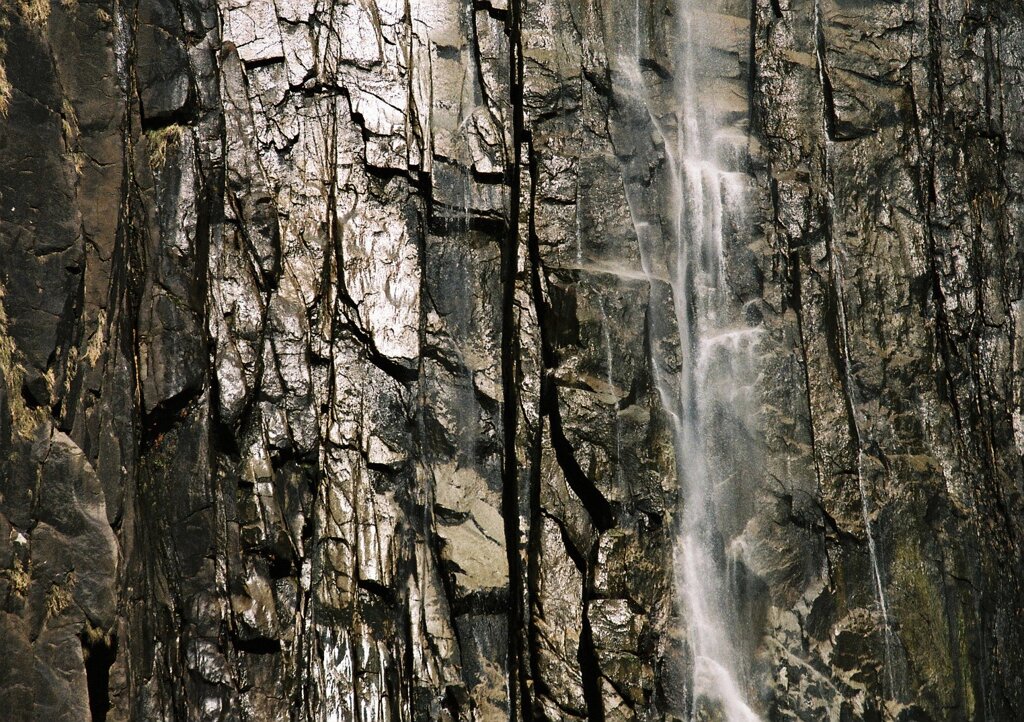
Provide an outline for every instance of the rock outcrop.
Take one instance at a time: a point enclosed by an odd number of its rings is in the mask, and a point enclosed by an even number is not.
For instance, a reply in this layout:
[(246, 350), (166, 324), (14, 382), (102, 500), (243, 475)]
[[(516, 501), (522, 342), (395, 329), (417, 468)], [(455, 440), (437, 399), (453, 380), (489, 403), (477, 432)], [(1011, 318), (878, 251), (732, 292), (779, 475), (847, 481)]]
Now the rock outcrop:
[[(0, 701), (8, 720), (689, 720), (692, 662), (674, 566), (682, 499), (670, 423), (652, 377), (652, 348), (666, 358), (692, 352), (649, 320), (665, 294), (642, 261), (639, 241), (668, 233), (670, 181), (662, 124), (674, 128), (674, 0), (12, 0), (0, 7)], [(721, 0), (708, 4), (709, 43), (725, 71), (706, 91), (733, 123), (734, 168), (746, 176), (746, 212), (723, 230), (726, 286), (758, 333), (752, 447), (722, 560), (740, 605), (747, 700), (764, 720), (1012, 720), (1024, 717), (1024, 154), (1024, 6), (997, 0)]]

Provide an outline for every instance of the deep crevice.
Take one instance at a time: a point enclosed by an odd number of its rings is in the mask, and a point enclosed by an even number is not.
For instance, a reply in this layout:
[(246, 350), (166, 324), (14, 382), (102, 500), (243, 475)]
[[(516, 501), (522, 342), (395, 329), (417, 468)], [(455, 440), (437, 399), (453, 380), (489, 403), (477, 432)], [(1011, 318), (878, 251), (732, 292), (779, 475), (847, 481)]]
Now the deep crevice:
[[(591, 624), (589, 618), (589, 609), (590, 599), (585, 597), (583, 609), (580, 641), (577, 653), (577, 660), (580, 666), (580, 673), (584, 699), (587, 709), (587, 718), (589, 722), (604, 722), (605, 718), (604, 700), (602, 692), (602, 676)], [(586, 583), (585, 595), (588, 595), (593, 586), (592, 574), (588, 573)], [(595, 565), (591, 563), (587, 565), (591, 571)], [(592, 558), (591, 562), (597, 561)]]
[(357, 581), (358, 588), (370, 594), (383, 600), (387, 605), (391, 606), (396, 605), (398, 601), (398, 597), (395, 591), (389, 587), (375, 580), (359, 578)]
[(524, 615), (520, 517), (519, 468), (516, 446), (518, 432), (519, 382), (517, 377), (520, 340), (517, 327), (516, 289), (520, 239), (522, 144), (525, 138), (524, 125), (524, 71), (521, 36), (522, 0), (509, 0), (507, 26), (509, 47), (510, 93), (512, 100), (512, 161), (507, 182), (509, 189), (509, 207), (505, 241), (502, 245), (500, 255), (502, 352), (501, 357), (503, 450), (501, 511), (503, 516), (509, 579), (509, 602), (507, 610), (507, 675), (510, 698), (508, 708), (509, 722), (532, 718), (527, 674), (523, 668), (523, 648), (521, 636)]
[(826, 61), (826, 44), (819, 3), (815, 0), (814, 11), (814, 32), (815, 52), (817, 60), (819, 78), (823, 97), (825, 130), (828, 140), (837, 141), (837, 117), (835, 108), (833, 88)]
[(91, 722), (104, 722), (111, 707), (109, 692), (110, 669), (116, 659), (118, 647), (117, 635), (112, 634), (106, 635), (88, 626), (80, 636), (83, 653)]
[(262, 637), (258, 637), (250, 639), (241, 639), (237, 635), (232, 638), (233, 647), (238, 651), (250, 654), (260, 655), (277, 654), (281, 653), (281, 642), (277, 639)]
[(156, 404), (153, 409), (143, 415), (143, 429), (142, 446), (144, 451), (149, 449), (164, 435), (180, 424), (188, 415), (195, 402), (200, 398), (203, 392), (203, 386), (192, 386), (183, 390), (177, 394)]
[(576, 458), (572, 445), (563, 432), (557, 390), (550, 381), (550, 397), (546, 405), (550, 424), (550, 437), (557, 460), (570, 487), (580, 500), (589, 515), (594, 526), (601, 532), (607, 531), (616, 525), (615, 515), (609, 502), (583, 470)]
[(507, 613), (509, 606), (509, 599), (508, 590), (501, 588), (495, 588), (470, 592), (462, 596), (451, 595), (451, 612), (453, 617), (468, 615), (503, 615)]

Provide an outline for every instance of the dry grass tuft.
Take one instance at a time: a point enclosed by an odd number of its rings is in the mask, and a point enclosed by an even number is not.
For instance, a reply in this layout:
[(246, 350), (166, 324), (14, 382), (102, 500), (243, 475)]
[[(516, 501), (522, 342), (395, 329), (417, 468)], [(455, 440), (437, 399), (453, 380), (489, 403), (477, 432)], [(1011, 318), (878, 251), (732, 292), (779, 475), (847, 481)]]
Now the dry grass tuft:
[(74, 572), (69, 572), (63, 585), (57, 584), (52, 585), (46, 596), (45, 605), (46, 618), (50, 619), (55, 618), (68, 607), (73, 601), (72, 591), (77, 581)]
[(26, 562), (15, 560), (12, 568), (3, 571), (3, 575), (7, 577), (13, 593), (23, 598), (27, 596), (28, 591), (31, 579), (30, 564)]
[(17, 360), (18, 354), (15, 343), (8, 333), (7, 317), (3, 304), (4, 291), (0, 285), (0, 371), (2, 371), (7, 388), (7, 399), (10, 410), (13, 430), (22, 438), (31, 438), (38, 425), (42, 422), (46, 415), (46, 409), (29, 409), (26, 405), (21, 391), (24, 378), (24, 369)]
[(173, 124), (147, 132), (146, 136), (149, 146), (149, 164), (152, 170), (157, 171), (164, 167), (170, 154), (174, 152), (180, 144), (185, 128), (178, 124)]
[(6, 117), (8, 112), (12, 91), (12, 87), (8, 79), (3, 62), (7, 49), (3, 35), (10, 26), (10, 22), (8, 16), (0, 13), (0, 117)]
[(51, 9), (50, 0), (16, 0), (16, 5), (19, 13), (26, 22), (37, 27), (41, 27), (46, 24), (49, 18)]
[(0, 117), (6, 118), (8, 111), (12, 92), (12, 88), (8, 79), (2, 60), (2, 55), (0, 55)]
[(72, 162), (76, 174), (80, 179), (85, 164), (86, 156), (80, 149), (80, 131), (76, 112), (70, 101), (66, 97), (62, 102), (62, 135), (66, 151)]

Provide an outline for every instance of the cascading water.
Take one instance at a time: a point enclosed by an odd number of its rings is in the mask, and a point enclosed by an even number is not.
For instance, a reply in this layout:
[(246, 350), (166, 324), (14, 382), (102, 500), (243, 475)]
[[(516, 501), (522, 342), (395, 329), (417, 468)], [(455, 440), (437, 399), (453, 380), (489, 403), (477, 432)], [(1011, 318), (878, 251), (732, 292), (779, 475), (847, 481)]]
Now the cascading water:
[(643, 267), (653, 290), (649, 320), (651, 339), (671, 339), (651, 343), (653, 377), (672, 426), (679, 484), (683, 506), (676, 549), (676, 581), (686, 626), (692, 664), (691, 718), (744, 722), (760, 721), (748, 700), (745, 640), (739, 638), (739, 600), (726, 572), (728, 555), (745, 547), (740, 535), (750, 514), (757, 454), (754, 393), (761, 330), (748, 324), (742, 303), (729, 289), (726, 241), (742, 216), (747, 176), (737, 168), (745, 135), (729, 124), (729, 105), (714, 88), (723, 74), (723, 55), (710, 41), (716, 18), (706, 0), (674, 0), (678, 20), (672, 94), (667, 104), (653, 101), (646, 88), (641, 51), (641, 18), (637, 11), (635, 67), (624, 70), (634, 93), (641, 99), (665, 157), (668, 218), (660, 218), (660, 229), (640, 214), (631, 199)]

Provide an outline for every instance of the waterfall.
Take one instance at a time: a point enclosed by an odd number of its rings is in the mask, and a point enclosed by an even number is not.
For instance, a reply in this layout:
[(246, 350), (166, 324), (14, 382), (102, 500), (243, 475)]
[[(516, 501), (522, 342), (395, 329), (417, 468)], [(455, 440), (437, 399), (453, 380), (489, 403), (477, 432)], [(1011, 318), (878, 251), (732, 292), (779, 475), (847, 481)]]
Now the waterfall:
[(747, 177), (734, 166), (743, 152), (744, 134), (731, 126), (718, 81), (724, 77), (727, 54), (714, 47), (714, 0), (675, 0), (678, 20), (671, 97), (652, 100), (643, 70), (641, 18), (637, 10), (634, 67), (625, 69), (626, 81), (643, 105), (664, 154), (668, 202), (658, 231), (631, 199), (643, 270), (651, 284), (651, 364), (655, 386), (671, 424), (682, 508), (676, 550), (676, 581), (692, 663), (692, 718), (744, 722), (760, 722), (748, 699), (746, 640), (740, 638), (740, 604), (726, 569), (736, 567), (727, 558), (745, 547), (740, 536), (749, 517), (758, 468), (755, 389), (761, 330), (746, 323), (743, 305), (729, 289), (728, 231), (742, 218)]

